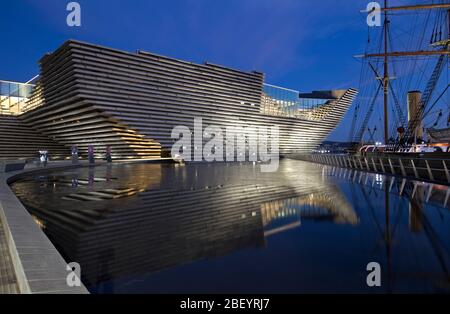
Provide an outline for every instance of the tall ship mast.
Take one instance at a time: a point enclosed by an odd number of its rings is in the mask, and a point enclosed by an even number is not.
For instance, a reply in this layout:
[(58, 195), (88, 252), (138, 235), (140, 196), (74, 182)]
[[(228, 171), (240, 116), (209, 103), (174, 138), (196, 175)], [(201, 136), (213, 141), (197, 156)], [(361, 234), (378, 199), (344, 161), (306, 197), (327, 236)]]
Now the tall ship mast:
[[(362, 62), (360, 85), (360, 95), (355, 106), (349, 141), (361, 145), (365, 143), (383, 145), (383, 151), (395, 152), (418, 143), (429, 143), (442, 140), (450, 144), (450, 93), (448, 81), (448, 60), (450, 40), (450, 0), (434, 1), (430, 3), (395, 6), (389, 5), (395, 1), (384, 0), (383, 7), (373, 7), (369, 13), (379, 14), (382, 19), (381, 27), (369, 27), (366, 51), (361, 55), (357, 56)], [(445, 111), (448, 119), (443, 119)], [(381, 128), (382, 134), (377, 133)]]

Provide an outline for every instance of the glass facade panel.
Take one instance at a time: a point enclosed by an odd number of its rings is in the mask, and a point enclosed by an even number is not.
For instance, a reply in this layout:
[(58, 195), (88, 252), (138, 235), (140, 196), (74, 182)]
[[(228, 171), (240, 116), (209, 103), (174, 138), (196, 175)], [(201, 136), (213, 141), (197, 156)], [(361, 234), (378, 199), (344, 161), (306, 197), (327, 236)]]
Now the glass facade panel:
[(262, 101), (261, 112), (268, 115), (308, 119), (314, 120), (314, 111), (325, 106), (331, 99), (300, 98), (300, 93), (297, 91), (266, 84), (264, 84)]
[(31, 95), (34, 85), (21, 83), (10, 82), (4, 81), (0, 81), (0, 114), (7, 115), (18, 115), (22, 114), (26, 103)]
[(11, 84), (4, 82), (0, 81), (0, 95), (9, 95), (9, 85)]
[(19, 97), (19, 85), (15, 83), (9, 83), (10, 87), (10, 96), (15, 97)]

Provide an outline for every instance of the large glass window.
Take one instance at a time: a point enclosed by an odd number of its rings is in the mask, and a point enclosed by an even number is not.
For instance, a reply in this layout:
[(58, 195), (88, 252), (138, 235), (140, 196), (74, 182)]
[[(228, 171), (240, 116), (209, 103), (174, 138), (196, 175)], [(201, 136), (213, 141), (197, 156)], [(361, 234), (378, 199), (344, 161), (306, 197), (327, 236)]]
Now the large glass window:
[(261, 106), (261, 112), (268, 115), (288, 117), (308, 119), (315, 119), (316, 115), (314, 113), (316, 109), (322, 108), (329, 103), (330, 99), (306, 98), (300, 98), (300, 93), (297, 91), (271, 85), (267, 84), (264, 84)]
[(18, 83), (14, 82), (0, 81), (0, 114), (7, 115), (19, 115), (23, 113), (25, 105), (29, 98), (32, 92), (34, 85), (30, 84)]

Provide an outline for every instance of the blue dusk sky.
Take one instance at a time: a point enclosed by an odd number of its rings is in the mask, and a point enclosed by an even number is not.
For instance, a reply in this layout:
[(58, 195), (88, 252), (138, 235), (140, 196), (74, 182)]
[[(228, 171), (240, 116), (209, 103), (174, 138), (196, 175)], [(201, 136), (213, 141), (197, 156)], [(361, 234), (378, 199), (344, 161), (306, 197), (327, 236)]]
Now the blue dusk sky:
[[(359, 11), (364, 9), (369, 1), (361, 0), (163, 0), (79, 0), (82, 11), (82, 26), (70, 28), (66, 23), (66, 5), (71, 1), (61, 0), (2, 0), (1, 7), (0, 31), (2, 47), (0, 51), (0, 80), (25, 81), (38, 74), (38, 60), (47, 52), (51, 52), (68, 39), (76, 39), (129, 51), (143, 50), (194, 62), (210, 62), (244, 70), (257, 70), (265, 73), (267, 83), (307, 92), (313, 90), (358, 87), (360, 68), (360, 62), (352, 56), (363, 52), (367, 41), (366, 16)], [(349, 112), (338, 128), (329, 136), (331, 140), (347, 140), (351, 116)], [(412, 2), (397, 0), (390, 3), (403, 4)]]

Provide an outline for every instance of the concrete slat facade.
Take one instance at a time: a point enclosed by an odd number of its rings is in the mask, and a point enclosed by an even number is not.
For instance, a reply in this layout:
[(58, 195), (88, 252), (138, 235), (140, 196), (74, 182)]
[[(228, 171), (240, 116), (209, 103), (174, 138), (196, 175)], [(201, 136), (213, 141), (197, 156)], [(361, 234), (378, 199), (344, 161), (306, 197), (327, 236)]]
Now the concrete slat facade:
[(175, 140), (170, 138), (174, 126), (182, 125), (194, 130), (194, 117), (202, 118), (204, 128), (212, 124), (225, 130), (227, 126), (245, 127), (278, 126), (280, 131), (280, 154), (285, 155), (293, 153), (307, 153), (317, 147), (340, 121), (356, 95), (356, 90), (350, 88), (338, 99), (332, 101), (320, 108), (320, 119), (301, 119), (292, 117), (272, 116), (261, 113), (261, 103), (263, 94), (264, 74), (257, 72), (244, 72), (208, 63), (196, 64), (144, 52), (131, 53), (76, 41), (68, 41), (55, 51), (41, 59), (41, 78), (29, 102), (30, 107), (37, 106), (20, 117), (40, 132), (67, 147), (77, 144), (82, 154), (87, 150), (88, 145), (94, 145), (98, 154), (102, 155), (108, 145), (112, 147), (114, 157), (129, 158), (146, 158), (159, 157), (162, 149), (169, 152)]

